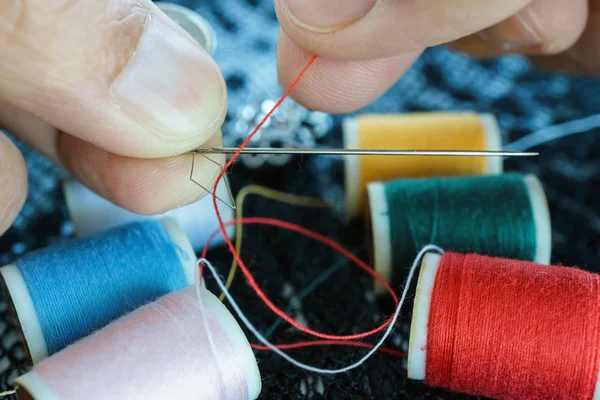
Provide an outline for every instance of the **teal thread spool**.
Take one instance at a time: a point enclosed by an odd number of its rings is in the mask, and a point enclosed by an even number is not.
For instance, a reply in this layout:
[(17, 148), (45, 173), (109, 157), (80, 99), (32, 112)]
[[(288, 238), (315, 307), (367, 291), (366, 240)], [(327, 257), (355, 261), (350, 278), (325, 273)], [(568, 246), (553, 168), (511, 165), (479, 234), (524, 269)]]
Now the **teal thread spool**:
[(63, 244), (43, 249), (26, 255), (14, 263), (1, 268), (0, 272), (8, 295), (11, 310), (18, 319), (26, 348), (34, 364), (140, 306), (170, 292), (180, 290), (194, 283), (196, 257), (191, 245), (180, 227), (170, 219), (158, 221), (148, 221), (129, 224), (81, 239), (72, 240)]
[[(375, 270), (396, 288), (402, 285), (412, 261), (420, 249), (427, 244), (435, 244), (447, 250), (476, 253), (549, 264), (551, 248), (551, 224), (546, 198), (541, 184), (535, 176), (510, 173), (504, 175), (415, 179), (402, 179), (384, 183), (378, 182), (368, 184), (369, 223), (372, 239), (372, 256)], [(379, 294), (384, 293), (383, 287), (377, 283), (374, 290)]]

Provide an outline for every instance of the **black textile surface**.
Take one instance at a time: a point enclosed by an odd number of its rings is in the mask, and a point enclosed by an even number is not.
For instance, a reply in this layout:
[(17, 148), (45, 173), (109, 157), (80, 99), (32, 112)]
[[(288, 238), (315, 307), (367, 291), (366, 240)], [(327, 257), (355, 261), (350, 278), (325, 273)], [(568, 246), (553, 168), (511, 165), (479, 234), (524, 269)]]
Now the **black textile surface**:
[[(557, 123), (597, 113), (600, 97), (600, 85), (596, 79), (567, 77), (534, 69), (521, 57), (513, 56), (480, 62), (442, 48), (429, 49), (401, 80), (381, 98), (360, 112), (387, 112), (469, 110), (494, 113), (501, 124), (504, 143), (508, 143), (532, 131)], [(537, 147), (541, 155), (535, 158), (506, 160), (505, 169), (536, 174), (542, 182), (548, 197), (552, 221), (553, 262), (599, 271), (600, 217), (596, 198), (600, 182), (600, 130), (591, 131)], [(222, 68), (230, 90), (230, 116), (250, 98), (274, 98), (280, 93), (276, 78), (275, 47), (278, 26), (271, 0), (181, 0), (181, 4), (198, 11), (214, 26), (219, 46), (215, 58)], [(448, 399), (465, 397), (431, 389), (406, 379), (405, 361), (385, 354), (376, 354), (363, 366), (349, 373), (335, 376), (320, 376), (297, 369), (274, 354), (257, 352), (263, 382), (262, 399)], [(242, 257), (247, 260), (258, 282), (277, 304), (283, 307), (322, 271), (340, 259), (333, 251), (297, 235), (268, 227), (252, 226), (245, 229)], [(29, 169), (29, 198), (13, 227), (0, 238), (0, 265), (7, 264), (22, 254), (72, 237), (73, 231), (61, 192), (60, 181), (65, 175), (40, 156), (22, 146)], [(392, 311), (389, 300), (375, 299), (370, 292), (371, 281), (353, 265), (346, 265), (302, 302), (293, 315), (305, 319), (313, 329), (338, 334), (362, 331), (382, 322)], [(234, 192), (252, 182), (288, 192), (312, 196), (335, 197), (343, 192), (342, 167), (339, 159), (324, 157), (304, 157), (279, 168), (248, 169), (238, 164), (230, 177)], [(332, 212), (285, 205), (252, 196), (244, 206), (245, 215), (275, 217), (298, 223), (339, 241), (366, 259), (366, 238), (361, 222), (349, 224)], [(16, 375), (26, 370), (24, 349), (11, 327), (3, 303), (0, 348), (1, 387), (8, 388)], [(360, 358), (365, 352), (346, 348), (310, 348), (292, 352), (300, 360), (326, 368), (338, 368)], [(233, 286), (233, 293), (251, 319), (262, 332), (266, 330), (276, 319), (246, 287), (243, 279), (238, 277)], [(408, 307), (403, 319), (386, 346), (406, 350)], [(282, 343), (307, 339), (288, 327), (282, 324), (270, 339)], [(225, 250), (214, 250), (208, 256), (225, 276), (231, 259)], [(323, 144), (341, 146), (338, 116), (336, 126), (323, 140)]]

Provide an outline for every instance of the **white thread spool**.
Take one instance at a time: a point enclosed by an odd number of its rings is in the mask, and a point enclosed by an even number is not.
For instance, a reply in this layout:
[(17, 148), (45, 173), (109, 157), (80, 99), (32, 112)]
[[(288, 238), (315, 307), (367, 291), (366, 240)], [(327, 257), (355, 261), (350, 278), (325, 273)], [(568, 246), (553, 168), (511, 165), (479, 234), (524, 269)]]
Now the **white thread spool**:
[[(8, 292), (9, 307), (19, 322), (26, 349), (34, 365), (48, 357), (48, 350), (37, 314), (30, 294), (20, 269), (13, 263), (0, 268), (0, 274), (5, 284), (3, 289)], [(173, 244), (183, 251), (177, 253), (189, 285), (194, 284), (197, 265), (197, 258), (193, 249), (183, 230), (171, 218), (163, 218), (159, 221)]]
[[(220, 330), (226, 337), (245, 376), (248, 392), (248, 400), (254, 400), (259, 396), (262, 386), (259, 369), (251, 347), (244, 333), (235, 319), (224, 305), (210, 292), (201, 286), (200, 293), (203, 306), (219, 325)], [(16, 379), (16, 389), (18, 400), (73, 400), (70, 395), (68, 398), (59, 396), (53, 386), (53, 382), (47, 380), (34, 369)], [(124, 317), (89, 337), (85, 338), (60, 352), (57, 356), (66, 353), (69, 357), (82, 362), (84, 368), (94, 364), (106, 371), (109, 362), (114, 364), (114, 359), (107, 360), (100, 355), (96, 358), (89, 351), (90, 347), (95, 348), (94, 344), (102, 344), (101, 335), (121, 320), (132, 319), (137, 311)], [(134, 400), (130, 397), (121, 397), (120, 393), (114, 391), (110, 393), (85, 393), (85, 399), (107, 399), (114, 398)], [(111, 387), (118, 387), (127, 388), (131, 383), (128, 376), (114, 376), (110, 378), (119, 380), (119, 382), (110, 382)], [(78, 386), (88, 384), (75, 379), (69, 392), (80, 393), (83, 398), (84, 389), (78, 390)], [(190, 286), (181, 292), (197, 301), (196, 287)], [(45, 362), (58, 364), (53, 366), (61, 368), (60, 362), (54, 362), (58, 357), (52, 356)], [(135, 362), (151, 365), (152, 359), (140, 359)], [(151, 387), (156, 383), (148, 380), (147, 385)], [(88, 346), (81, 345), (83, 341), (87, 342)], [(165, 367), (159, 365), (155, 366), (160, 369)], [(135, 347), (137, 342), (130, 345)], [(205, 368), (212, 368), (208, 364)], [(149, 357), (149, 352), (144, 353)], [(71, 371), (65, 371), (68, 375)], [(114, 334), (114, 329), (110, 332)], [(85, 351), (80, 351), (81, 347)]]
[[(202, 251), (210, 235), (219, 228), (218, 220), (216, 216), (212, 199), (212, 195), (207, 195), (195, 202), (186, 206), (172, 210), (164, 214), (151, 216), (135, 214), (112, 203), (75, 180), (66, 180), (63, 184), (63, 188), (67, 207), (74, 225), (76, 236), (85, 236), (114, 227), (137, 221), (160, 218), (165, 216), (174, 219), (184, 231), (196, 252)], [(217, 199), (217, 204), (224, 222), (234, 219), (234, 210)], [(225, 200), (229, 198), (229, 193), (225, 182), (227, 178), (223, 177), (217, 188), (216, 196)], [(211, 243), (212, 247), (218, 246), (224, 243), (223, 235), (218, 234)], [(227, 226), (226, 230), (230, 238), (235, 238), (235, 226)]]
[[(391, 225), (387, 201), (384, 189), (385, 182), (374, 182), (367, 185), (369, 213), (369, 222), (372, 239), (371, 243), (373, 267), (386, 282), (391, 282), (393, 271), (397, 266), (392, 265), (392, 258)], [(538, 178), (533, 175), (526, 175), (524, 178), (532, 211), (536, 234), (536, 246), (534, 262), (546, 265), (550, 263), (551, 251), (551, 221), (546, 196)], [(375, 280), (375, 293), (380, 295), (388, 292), (381, 283)]]
[(212, 56), (214, 55), (217, 45), (215, 32), (209, 23), (197, 13), (185, 7), (173, 3), (163, 2), (154, 2), (162, 11), (187, 32)]
[[(498, 151), (502, 150), (500, 130), (495, 117), (491, 114), (465, 113), (418, 113), (383, 115), (361, 115), (344, 119), (342, 126), (344, 147), (350, 149), (397, 149), (412, 150), (416, 146), (421, 150), (477, 150)], [(470, 159), (471, 165), (465, 165), (465, 157), (454, 158), (434, 157), (417, 157), (367, 156), (349, 155), (344, 157), (346, 201), (346, 214), (348, 218), (358, 218), (364, 210), (366, 192), (366, 184), (375, 181), (386, 181), (397, 178), (460, 175), (454, 166), (454, 161), (459, 162), (463, 169), (460, 174), (498, 174), (503, 172), (503, 157), (488, 157), (487, 162), (481, 165), (476, 158)], [(473, 139), (474, 143), (482, 142), (482, 148), (474, 148), (470, 143), (469, 138)], [(461, 141), (453, 142), (455, 137), (463, 137)], [(415, 159), (420, 163), (415, 167)]]

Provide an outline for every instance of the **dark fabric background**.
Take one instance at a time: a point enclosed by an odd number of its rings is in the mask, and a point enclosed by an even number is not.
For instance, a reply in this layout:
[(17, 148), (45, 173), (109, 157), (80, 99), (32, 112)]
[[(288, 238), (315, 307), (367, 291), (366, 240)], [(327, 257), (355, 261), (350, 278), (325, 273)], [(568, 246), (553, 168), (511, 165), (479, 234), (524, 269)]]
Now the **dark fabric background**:
[[(429, 50), (401, 80), (381, 98), (361, 112), (398, 112), (432, 110), (470, 110), (495, 113), (501, 125), (505, 144), (531, 131), (553, 124), (593, 114), (599, 110), (600, 86), (596, 79), (570, 78), (533, 69), (524, 59), (515, 56), (479, 62), (440, 47)], [(537, 147), (540, 157), (506, 161), (505, 170), (535, 173), (541, 180), (548, 196), (553, 227), (553, 262), (599, 271), (600, 218), (596, 198), (600, 182), (600, 143), (596, 130)], [(230, 117), (251, 98), (271, 98), (279, 95), (274, 54), (278, 27), (271, 0), (181, 0), (180, 4), (197, 10), (215, 27), (218, 43), (216, 59), (225, 74), (230, 91)], [(262, 399), (448, 399), (465, 397), (436, 391), (406, 380), (405, 361), (388, 355), (377, 354), (362, 367), (349, 373), (335, 376), (320, 376), (297, 369), (275, 355), (257, 352), (263, 383)], [(284, 306), (321, 271), (339, 260), (339, 256), (328, 249), (296, 235), (272, 228), (253, 226), (245, 229), (243, 256), (251, 267), (259, 283), (278, 305)], [(64, 174), (38, 155), (21, 146), (27, 160), (30, 176), (28, 201), (12, 228), (0, 240), (0, 265), (4, 265), (26, 252), (70, 238), (74, 232), (61, 193), (60, 180)], [(347, 265), (302, 302), (294, 315), (305, 319), (312, 328), (333, 333), (358, 332), (380, 323), (392, 310), (388, 300), (374, 298), (370, 292), (371, 281), (355, 267)], [(250, 170), (238, 164), (230, 178), (235, 192), (248, 183), (257, 183), (288, 192), (335, 199), (343, 195), (341, 161), (332, 157), (303, 157), (281, 168)], [(245, 215), (277, 217), (298, 223), (340, 241), (366, 259), (366, 238), (361, 222), (349, 224), (334, 213), (288, 206), (253, 197), (246, 202)], [(2, 304), (0, 383), (8, 388), (16, 375), (26, 370), (24, 351), (6, 315), (6, 305)], [(293, 352), (300, 360), (324, 367), (337, 368), (357, 360), (364, 352), (345, 348), (313, 348)], [(249, 291), (241, 278), (234, 282), (233, 293), (257, 327), (264, 332), (276, 319)], [(389, 347), (406, 350), (408, 307), (403, 320), (387, 343)], [(307, 339), (282, 324), (271, 338), (279, 343)], [(230, 260), (226, 251), (216, 249), (209, 256), (226, 276)], [(336, 128), (324, 139), (323, 144), (340, 146), (339, 120), (336, 116)]]

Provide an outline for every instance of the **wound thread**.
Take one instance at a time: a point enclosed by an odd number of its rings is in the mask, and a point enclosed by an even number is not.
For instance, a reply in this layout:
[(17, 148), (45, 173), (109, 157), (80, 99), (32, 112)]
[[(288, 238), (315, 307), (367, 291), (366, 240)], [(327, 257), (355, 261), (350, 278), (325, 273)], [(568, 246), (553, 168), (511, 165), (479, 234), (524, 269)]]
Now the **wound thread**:
[[(468, 394), (500, 399), (595, 399), (594, 391), (597, 385), (600, 359), (600, 276), (575, 268), (542, 265), (534, 263), (479, 255), (447, 252), (433, 263), (431, 258), (424, 260), (425, 270), (438, 270), (428, 290), (423, 268), (419, 284), (422, 290), (417, 296), (413, 324), (426, 325), (424, 380), (430, 385)], [(422, 352), (414, 342), (409, 351), (409, 364)], [(428, 313), (417, 309), (417, 303), (430, 301)], [(412, 378), (418, 375), (413, 365)]]
[[(449, 251), (470, 252), (548, 264), (550, 260), (551, 246), (550, 219), (546, 200), (541, 183), (532, 175), (508, 173), (503, 175), (417, 179), (400, 179), (384, 183), (373, 183), (368, 186), (369, 221), (368, 226), (372, 234), (372, 255), (375, 270), (394, 287), (399, 287), (405, 279), (407, 271), (419, 250), (428, 244), (435, 244)], [(376, 285), (376, 293), (383, 293), (381, 285)]]
[(204, 288), (199, 287), (200, 298), (196, 297), (196, 288), (191, 286), (181, 291), (169, 293), (121, 318), (34, 366), (32, 371), (16, 379), (17, 391), (21, 396), (29, 395), (35, 400), (57, 399), (64, 400), (77, 400), (83, 397), (90, 400), (107, 400), (112, 399), (133, 400), (142, 399), (215, 400), (219, 399), (250, 400), (257, 398), (260, 391), (260, 377), (257, 365), (249, 345), (239, 325), (218, 299)]

